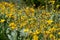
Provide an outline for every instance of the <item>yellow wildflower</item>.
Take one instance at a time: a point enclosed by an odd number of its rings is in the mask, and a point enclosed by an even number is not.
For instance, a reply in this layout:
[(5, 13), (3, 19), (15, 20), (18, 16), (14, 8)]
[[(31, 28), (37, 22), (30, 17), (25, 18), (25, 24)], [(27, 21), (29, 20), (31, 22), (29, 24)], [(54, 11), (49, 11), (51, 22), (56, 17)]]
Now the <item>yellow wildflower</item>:
[(47, 34), (50, 34), (50, 31), (46, 31)]
[(59, 40), (60, 40), (60, 38), (58, 39)]
[(22, 14), (22, 10), (18, 10), (18, 14), (22, 15), (20, 14)]
[(50, 24), (54, 21), (52, 20), (48, 20), (47, 23)]
[(26, 19), (28, 17), (26, 16), (21, 16), (21, 21)]
[(55, 10), (52, 11), (57, 12)]
[(57, 9), (60, 5), (57, 5), (56, 7)]
[(6, 14), (6, 18), (7, 17), (11, 18), (13, 14), (11, 12), (10, 14)]
[(49, 31), (52, 32), (56, 31), (56, 28), (52, 27), (54, 28), (50, 28)]
[(25, 21), (20, 24), (20, 28), (21, 28), (27, 24), (28, 22), (29, 21)]
[(1, 22), (2, 24), (5, 20), (6, 19), (1, 19), (0, 23)]
[(37, 32), (33, 32), (33, 35), (37, 35), (39, 33)]
[(50, 30), (55, 31), (57, 29), (54, 27)]
[(34, 13), (35, 10), (32, 8), (30, 8), (30, 12), (33, 13)]
[(36, 30), (36, 34), (39, 34), (41, 32), (38, 30)]
[(52, 34), (51, 33), (49, 37), (51, 38), (55, 38), (56, 37)]
[(23, 32), (28, 32), (30, 30), (27, 28), (23, 30), (25, 31)]
[(29, 7), (28, 7), (25, 9), (26, 15), (29, 15), (30, 11), (29, 12)]
[(30, 31), (28, 32), (31, 34), (34, 32)]
[(17, 28), (16, 27), (16, 24), (13, 22), (8, 25), (13, 29)]
[(60, 32), (57, 33), (60, 35)]
[(38, 40), (38, 36), (36, 35), (34, 35), (33, 38), (33, 40)]
[(56, 2), (53, 0), (51, 0), (50, 3), (54, 4)]
[(31, 16), (34, 16), (34, 11), (36, 11), (32, 8), (30, 8)]

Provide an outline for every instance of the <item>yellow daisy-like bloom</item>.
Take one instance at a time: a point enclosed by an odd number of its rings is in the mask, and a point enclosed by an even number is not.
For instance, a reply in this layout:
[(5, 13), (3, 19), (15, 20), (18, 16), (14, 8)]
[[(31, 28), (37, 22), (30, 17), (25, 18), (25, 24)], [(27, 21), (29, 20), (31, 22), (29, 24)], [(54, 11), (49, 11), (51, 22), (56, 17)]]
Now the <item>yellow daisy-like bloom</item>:
[(51, 33), (49, 37), (51, 38), (55, 38), (56, 37), (52, 34)]
[(10, 29), (15, 29), (16, 28), (16, 24), (13, 22), (8, 25), (12, 28)]
[(56, 31), (56, 28), (52, 27), (54, 28), (50, 28), (49, 31), (52, 32)]
[(50, 3), (54, 4), (55, 2), (55, 0), (50, 0)]
[(34, 14), (35, 10), (32, 8), (30, 8), (31, 15), (34, 16)]
[(29, 7), (26, 7), (25, 11), (26, 15), (30, 15), (29, 12), (30, 14)]
[(20, 24), (20, 28), (21, 28), (27, 24), (28, 22), (29, 21), (25, 21)]
[(0, 23), (1, 22), (2, 24), (5, 20), (6, 19), (1, 19)]
[(57, 33), (60, 35), (60, 32)]
[(32, 8), (30, 8), (30, 12), (33, 13), (34, 13), (35, 10)]
[(38, 40), (38, 36), (36, 35), (34, 35), (33, 38), (33, 40)]
[(50, 24), (54, 21), (52, 20), (48, 20), (47, 23)]
[(57, 29), (53, 27), (51, 30), (54, 31)]
[(58, 39), (59, 40), (60, 40), (60, 38)]
[(31, 34), (34, 32), (30, 31), (28, 32)]
[(38, 30), (36, 30), (36, 34), (39, 34), (41, 32)]
[(11, 12), (10, 14), (6, 14), (6, 18), (7, 17), (11, 18), (13, 14)]
[(56, 7), (57, 9), (60, 5), (57, 5)]
[(50, 34), (50, 32), (48, 31), (45, 32), (48, 34)]
[(21, 15), (23, 11), (24, 10), (18, 10), (18, 14), (20, 14)]
[(23, 32), (28, 32), (30, 30), (27, 28), (23, 30), (25, 31)]
[(41, 31), (37, 29), (34, 33), (33, 31), (33, 35), (37, 35), (41, 33)]
[(15, 6), (11, 3), (6, 2), (2, 2), (3, 5), (7, 7), (10, 7), (11, 8)]

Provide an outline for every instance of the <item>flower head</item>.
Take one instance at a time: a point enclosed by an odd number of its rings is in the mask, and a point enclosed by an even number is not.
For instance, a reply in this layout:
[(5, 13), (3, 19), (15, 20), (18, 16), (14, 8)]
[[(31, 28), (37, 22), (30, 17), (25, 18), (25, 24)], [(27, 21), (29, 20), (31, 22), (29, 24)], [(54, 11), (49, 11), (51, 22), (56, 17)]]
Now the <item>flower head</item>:
[(38, 40), (38, 36), (36, 35), (34, 35), (33, 38), (33, 40)]
[(23, 30), (25, 31), (23, 32), (28, 32), (30, 30), (27, 28)]
[(2, 24), (5, 20), (6, 19), (1, 19), (0, 23), (1, 22)]
[(47, 23), (50, 24), (54, 21), (52, 20), (47, 20)]
[(13, 22), (8, 25), (12, 28), (10, 29), (15, 29), (16, 28), (16, 24)]
[(60, 32), (57, 33), (60, 35)]

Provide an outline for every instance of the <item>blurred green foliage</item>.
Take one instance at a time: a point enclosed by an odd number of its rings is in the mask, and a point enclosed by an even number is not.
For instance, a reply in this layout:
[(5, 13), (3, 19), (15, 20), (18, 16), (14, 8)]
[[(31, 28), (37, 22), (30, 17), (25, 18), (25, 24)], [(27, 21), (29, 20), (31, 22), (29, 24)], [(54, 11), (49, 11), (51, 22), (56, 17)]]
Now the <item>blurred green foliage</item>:
[[(11, 2), (15, 4), (20, 5), (21, 8), (23, 6), (24, 7), (26, 4), (27, 6), (31, 6), (35, 4), (37, 8), (38, 6), (45, 6), (45, 5), (50, 5), (48, 3), (49, 0), (0, 0), (0, 2), (6, 1), (6, 2)], [(0, 28), (0, 40), (10, 40), (7, 37), (5, 33), (7, 31), (3, 30), (3, 28)], [(60, 5), (60, 0), (55, 0), (55, 4), (54, 5), (56, 6), (58, 4)], [(0, 24), (0, 26), (3, 24)], [(5, 26), (6, 24), (4, 25)], [(3, 30), (3, 31), (2, 30)], [(2, 32), (1, 31), (2, 31)], [(40, 36), (40, 35), (39, 35)], [(42, 36), (42, 35), (41, 36)]]
[[(25, 3), (28, 7), (29, 6), (31, 5), (31, 7), (34, 3), (35, 4), (39, 6), (39, 4), (42, 5), (46, 5), (47, 2), (51, 0), (0, 0), (0, 2), (3, 1), (10, 2), (21, 5), (22, 4), (24, 4), (25, 7)], [(60, 0), (55, 0), (55, 5), (60, 4)]]

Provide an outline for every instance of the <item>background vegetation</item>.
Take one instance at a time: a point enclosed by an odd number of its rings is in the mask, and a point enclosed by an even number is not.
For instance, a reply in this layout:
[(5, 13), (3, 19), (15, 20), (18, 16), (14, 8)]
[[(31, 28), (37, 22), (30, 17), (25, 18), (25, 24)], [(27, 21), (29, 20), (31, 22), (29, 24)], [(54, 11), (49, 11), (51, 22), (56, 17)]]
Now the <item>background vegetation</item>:
[(60, 0), (0, 0), (0, 40), (60, 40)]

